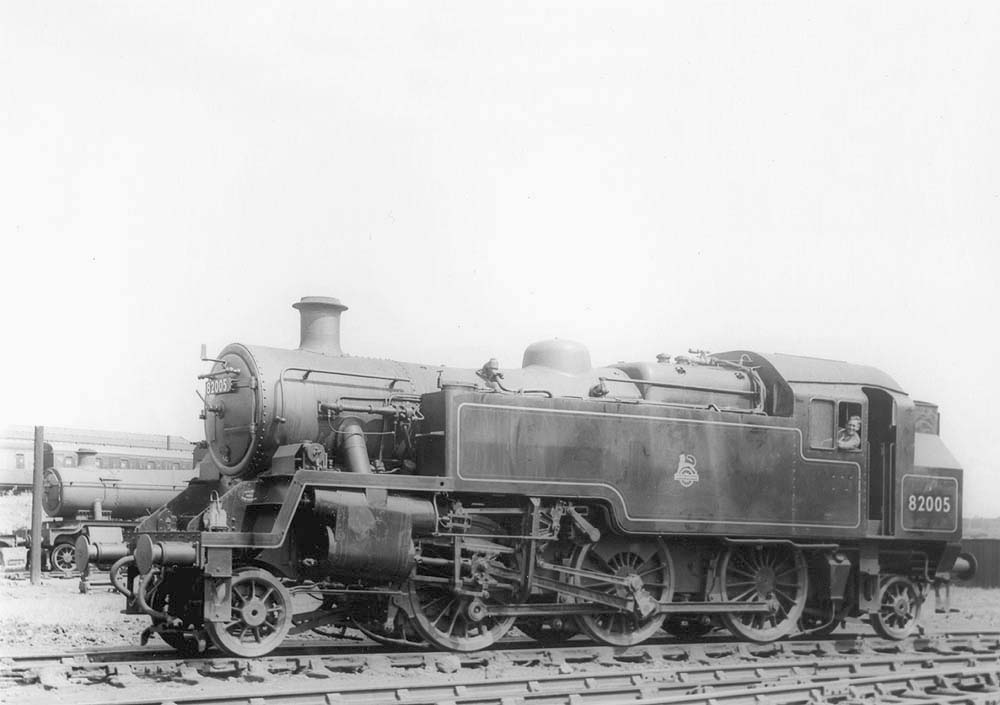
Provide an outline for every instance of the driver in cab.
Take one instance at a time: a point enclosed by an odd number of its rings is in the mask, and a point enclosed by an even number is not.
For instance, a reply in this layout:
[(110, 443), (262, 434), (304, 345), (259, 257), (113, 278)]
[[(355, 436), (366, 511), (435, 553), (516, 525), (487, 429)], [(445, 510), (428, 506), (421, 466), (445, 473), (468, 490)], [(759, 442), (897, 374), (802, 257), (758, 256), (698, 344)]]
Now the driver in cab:
[(845, 428), (840, 429), (837, 436), (837, 448), (843, 450), (858, 450), (861, 445), (861, 439), (860, 435), (861, 427), (861, 417), (856, 415), (850, 417)]

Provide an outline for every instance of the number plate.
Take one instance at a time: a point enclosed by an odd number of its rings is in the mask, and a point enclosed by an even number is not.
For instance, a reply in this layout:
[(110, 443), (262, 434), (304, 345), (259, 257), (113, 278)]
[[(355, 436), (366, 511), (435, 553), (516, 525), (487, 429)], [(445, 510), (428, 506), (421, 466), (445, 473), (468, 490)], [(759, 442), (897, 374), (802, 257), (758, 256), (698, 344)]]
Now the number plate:
[(206, 395), (213, 395), (229, 393), (236, 391), (236, 387), (230, 377), (226, 377), (222, 378), (215, 378), (207, 380), (206, 385)]
[(948, 477), (907, 474), (902, 477), (900, 510), (901, 528), (906, 531), (946, 533), (956, 532), (958, 526), (958, 481), (954, 478)]

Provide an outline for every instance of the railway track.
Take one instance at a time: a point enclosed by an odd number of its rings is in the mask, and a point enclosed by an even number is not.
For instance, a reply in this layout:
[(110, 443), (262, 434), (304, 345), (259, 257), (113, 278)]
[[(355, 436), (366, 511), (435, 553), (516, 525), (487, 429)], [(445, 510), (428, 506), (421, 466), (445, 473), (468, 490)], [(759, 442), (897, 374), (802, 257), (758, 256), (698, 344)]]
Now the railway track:
[[(470, 654), (453, 654), (473, 665), (484, 655), (505, 650), (518, 650), (530, 659), (532, 652), (569, 654), (571, 658), (586, 658), (586, 653), (595, 655), (613, 653), (624, 659), (633, 658), (633, 654), (656, 651), (666, 659), (698, 658), (700, 651), (711, 658), (733, 653), (762, 654), (797, 654), (834, 649), (844, 653), (865, 651), (894, 652), (913, 650), (925, 651), (947, 649), (969, 650), (994, 648), (1000, 637), (1000, 631), (954, 631), (901, 641), (880, 639), (867, 634), (842, 633), (821, 639), (797, 638), (762, 645), (732, 641), (724, 636), (685, 640), (672, 637), (654, 638), (637, 647), (625, 648), (604, 647), (587, 640), (576, 639), (558, 647), (541, 645), (532, 639), (508, 638), (489, 650)], [(131, 663), (183, 663), (191, 665), (247, 661), (212, 652), (196, 657), (182, 657), (172, 648), (154, 641), (150, 645), (138, 648), (134, 646), (105, 646), (59, 651), (0, 651), (0, 675), (9, 677), (12, 670), (56, 666), (82, 667)], [(289, 639), (270, 656), (255, 660), (280, 662), (282, 658), (309, 655), (359, 657), (380, 656), (399, 663), (404, 668), (417, 661), (437, 658), (445, 653), (420, 650), (399, 651), (360, 637), (347, 642), (324, 639)]]
[[(0, 670), (5, 688), (0, 695), (24, 695), (15, 702), (31, 702), (31, 691), (72, 689), (77, 695), (71, 702), (107, 702), (106, 692), (88, 701), (89, 685), (119, 687), (136, 696), (115, 695), (115, 703), (333, 703), (428, 702), (533, 704), (629, 701), (634, 702), (690, 702), (684, 699), (704, 693), (750, 693), (788, 696), (790, 703), (804, 691), (846, 692), (844, 682), (866, 691), (899, 676), (923, 679), (932, 672), (940, 676), (932, 685), (908, 688), (914, 693), (931, 688), (948, 690), (952, 697), (992, 698), (1000, 666), (1000, 633), (948, 634), (899, 642), (859, 638), (790, 641), (766, 645), (726, 642), (648, 644), (627, 650), (587, 645), (546, 649), (533, 642), (508, 643), (487, 652), (461, 655), (429, 652), (399, 652), (376, 646), (357, 654), (357, 645), (334, 645), (311, 641), (289, 643), (278, 655), (252, 661), (222, 657), (182, 659), (163, 647), (144, 650), (140, 655), (119, 648), (8, 658)], [(440, 671), (450, 672), (451, 682), (442, 685)], [(156, 695), (140, 694), (156, 687)], [(374, 685), (356, 685), (374, 679)], [(505, 677), (516, 672), (524, 677)]]
[[(658, 703), (743, 703), (766, 704), (805, 703), (907, 702), (1000, 703), (1000, 658), (982, 656), (953, 663), (928, 660), (887, 659), (858, 668), (857, 661), (832, 664), (793, 662), (766, 665), (736, 664), (674, 669), (645, 669), (614, 673), (590, 673), (450, 682), (417, 682), (389, 685), (344, 686), (298, 679), (238, 688), (221, 683), (209, 688), (164, 691), (144, 695), (139, 692), (113, 698), (116, 705), (308, 705), (370, 705), (380, 703), (471, 705), (574, 705), (620, 703), (651, 705)], [(73, 698), (78, 705), (96, 705), (110, 700), (103, 695), (92, 698)]]

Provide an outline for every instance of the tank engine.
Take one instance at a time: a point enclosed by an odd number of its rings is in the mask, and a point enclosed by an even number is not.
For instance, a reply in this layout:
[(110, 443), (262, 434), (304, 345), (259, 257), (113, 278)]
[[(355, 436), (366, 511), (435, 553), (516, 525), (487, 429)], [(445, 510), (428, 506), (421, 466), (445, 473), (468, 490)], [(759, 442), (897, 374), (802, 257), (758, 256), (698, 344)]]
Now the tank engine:
[[(208, 453), (197, 480), (142, 522), (128, 545), (77, 542), (79, 559), (115, 559), (129, 579), (116, 581), (130, 611), (152, 617), (149, 630), (180, 650), (199, 650), (209, 643), (243, 658), (271, 652), (290, 633), (333, 627), (355, 627), (375, 639), (465, 651), (486, 648), (515, 625), (538, 638), (561, 639), (579, 630), (602, 643), (632, 646), (663, 628), (674, 634), (696, 634), (720, 624), (741, 638), (764, 643), (796, 632), (828, 632), (850, 617), (864, 617), (884, 636), (901, 639), (914, 629), (928, 586), (972, 573), (971, 558), (960, 554), (962, 470), (937, 436), (937, 407), (912, 401), (888, 375), (872, 368), (832, 361), (743, 351), (593, 367), (585, 347), (568, 341), (546, 341), (528, 346), (520, 369), (504, 369), (494, 360), (472, 370), (346, 356), (340, 346), (341, 303), (335, 299), (308, 297), (300, 300), (301, 342), (295, 351), (234, 343), (224, 348), (205, 375), (204, 415)], [(301, 592), (315, 598), (315, 609), (295, 614), (291, 597)]]
[(75, 541), (82, 536), (99, 543), (120, 543), (132, 531), (137, 521), (168, 501), (185, 487), (194, 474), (194, 470), (147, 470), (98, 467), (95, 461), (98, 452), (88, 449), (79, 449), (75, 467), (51, 468), (44, 470), (42, 504), (43, 510), (49, 518), (42, 526), (42, 549), (48, 552), (50, 565), (53, 570), (66, 573), (76, 571)]

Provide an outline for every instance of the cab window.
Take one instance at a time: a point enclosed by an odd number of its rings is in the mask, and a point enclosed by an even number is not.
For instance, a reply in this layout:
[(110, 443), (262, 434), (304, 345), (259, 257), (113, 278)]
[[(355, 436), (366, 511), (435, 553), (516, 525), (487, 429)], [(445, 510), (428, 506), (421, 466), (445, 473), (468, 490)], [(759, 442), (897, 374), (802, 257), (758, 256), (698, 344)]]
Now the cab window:
[(863, 430), (861, 403), (841, 402), (838, 405), (838, 421), (836, 441), (837, 449), (843, 451), (860, 452), (863, 447), (864, 428)]
[(810, 447), (816, 449), (834, 449), (835, 404), (832, 400), (814, 399), (810, 403), (809, 426), (809, 439)]

